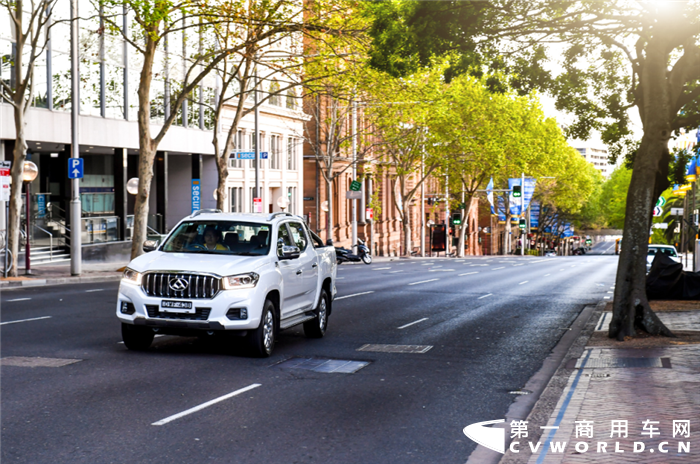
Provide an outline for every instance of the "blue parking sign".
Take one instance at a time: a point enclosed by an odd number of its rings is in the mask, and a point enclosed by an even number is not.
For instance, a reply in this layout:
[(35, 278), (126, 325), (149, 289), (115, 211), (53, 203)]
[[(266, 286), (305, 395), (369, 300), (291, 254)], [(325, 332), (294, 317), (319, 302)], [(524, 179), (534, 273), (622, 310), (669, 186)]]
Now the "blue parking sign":
[(68, 178), (70, 179), (83, 178), (84, 169), (83, 160), (82, 158), (68, 158)]

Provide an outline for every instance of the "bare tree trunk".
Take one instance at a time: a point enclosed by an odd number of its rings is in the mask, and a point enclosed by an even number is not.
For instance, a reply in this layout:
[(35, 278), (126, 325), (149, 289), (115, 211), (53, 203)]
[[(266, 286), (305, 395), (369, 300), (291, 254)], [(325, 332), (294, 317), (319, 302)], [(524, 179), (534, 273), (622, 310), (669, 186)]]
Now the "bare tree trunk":
[[(609, 337), (620, 339), (636, 336), (636, 329), (641, 329), (653, 335), (674, 336), (671, 332), (659, 319), (651, 309), (646, 296), (646, 260), (651, 216), (662, 180), (657, 173), (668, 171), (668, 141), (671, 135), (670, 124), (670, 100), (667, 89), (665, 93), (651, 95), (648, 91), (644, 93), (644, 107), (642, 116), (644, 124), (644, 134), (640, 147), (635, 156), (631, 181), (627, 197), (624, 230), (616, 280), (613, 307), (613, 317), (609, 327)], [(666, 89), (666, 61), (657, 56), (648, 56), (646, 73), (641, 76), (640, 84), (645, 83), (644, 89)], [(665, 57), (664, 52), (658, 45), (649, 49), (650, 55), (657, 53)], [(655, 59), (659, 65), (655, 66), (650, 65)]]
[(409, 257), (411, 256), (412, 243), (411, 236), (411, 227), (412, 223), (411, 219), (411, 215), (409, 214), (407, 204), (404, 204), (404, 211), (402, 215), (403, 235), (403, 245), (404, 251), (403, 255)]
[[(332, 172), (330, 172), (326, 180), (328, 204), (328, 211), (326, 215), (326, 221), (327, 227), (326, 240), (333, 240), (333, 195), (332, 184), (333, 180), (332, 176)], [(331, 171), (330, 167), (328, 171)]]
[(468, 223), (471, 206), (471, 201), (473, 197), (473, 194), (469, 194), (464, 202), (465, 206), (464, 213), (462, 219), (462, 223), (460, 226), (460, 234), (458, 244), (458, 256), (462, 259), (465, 255), (465, 244), (466, 232), (468, 227)]
[(153, 175), (153, 167), (156, 151), (156, 147), (150, 132), (150, 90), (152, 78), (152, 68), (157, 44), (147, 36), (144, 57), (144, 62), (141, 73), (138, 91), (139, 104), (138, 117), (139, 143), (140, 148), (138, 166), (139, 185), (134, 208), (134, 228), (132, 237), (131, 260), (143, 253), (142, 246), (147, 237), (147, 224), (149, 209), (148, 201)]
[(22, 179), (23, 168), (26, 157), (27, 146), (25, 130), (25, 115), (21, 108), (14, 106), (14, 115), (16, 130), (16, 137), (13, 154), (13, 162), (11, 168), (11, 176), (12, 180), (10, 197), (9, 218), (7, 226), (8, 230), (8, 245), (12, 255), (12, 260), (13, 266), (10, 275), (17, 277), (19, 263), (18, 256), (20, 249), (20, 214), (22, 206), (22, 188), (23, 184)]

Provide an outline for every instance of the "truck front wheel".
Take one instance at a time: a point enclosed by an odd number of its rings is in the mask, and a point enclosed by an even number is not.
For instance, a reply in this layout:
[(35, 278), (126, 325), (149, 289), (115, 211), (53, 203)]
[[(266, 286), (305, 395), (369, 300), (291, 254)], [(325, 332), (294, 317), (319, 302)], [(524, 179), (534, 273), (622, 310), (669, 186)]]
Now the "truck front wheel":
[(315, 310), (316, 318), (308, 321), (303, 324), (304, 332), (307, 337), (312, 338), (322, 338), (326, 332), (328, 319), (329, 298), (324, 288), (322, 289), (318, 305)]
[(248, 336), (249, 345), (255, 356), (262, 357), (269, 357), (273, 350), (275, 342), (275, 309), (274, 305), (270, 300), (266, 300), (263, 306), (261, 321), (258, 328), (250, 332)]

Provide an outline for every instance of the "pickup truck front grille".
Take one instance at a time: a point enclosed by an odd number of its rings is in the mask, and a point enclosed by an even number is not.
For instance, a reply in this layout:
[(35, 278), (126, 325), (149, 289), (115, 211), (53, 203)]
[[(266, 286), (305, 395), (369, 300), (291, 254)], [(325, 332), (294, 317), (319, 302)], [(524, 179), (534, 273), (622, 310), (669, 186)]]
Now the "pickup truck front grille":
[(194, 274), (169, 273), (151, 272), (144, 274), (142, 282), (142, 289), (148, 296), (168, 298), (199, 299), (211, 299), (220, 291), (220, 278), (208, 275)]

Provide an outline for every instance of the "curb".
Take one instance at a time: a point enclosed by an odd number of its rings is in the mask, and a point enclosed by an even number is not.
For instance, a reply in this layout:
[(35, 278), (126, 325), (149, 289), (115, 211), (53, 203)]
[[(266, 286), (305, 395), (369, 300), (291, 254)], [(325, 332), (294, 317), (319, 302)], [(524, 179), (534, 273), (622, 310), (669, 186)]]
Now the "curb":
[(9, 290), (43, 286), (60, 285), (85, 283), (102, 282), (119, 281), (121, 278), (121, 274), (116, 275), (82, 276), (76, 276), (39, 279), (41, 278), (17, 281), (6, 281), (0, 282), (0, 290)]
[[(566, 365), (569, 359), (579, 357), (594, 330), (597, 319), (593, 316), (600, 313), (607, 303), (603, 300), (594, 305), (585, 305), (581, 312), (544, 361), (542, 366), (526, 383), (522, 389), (533, 393), (527, 395), (519, 396), (510, 406), (505, 416), (505, 422), (493, 427), (507, 429), (512, 420), (543, 420), (542, 424), (546, 425), (549, 416), (563, 392), (572, 369), (567, 369)], [(505, 444), (506, 454), (501, 454), (479, 445), (471, 454), (466, 464), (515, 464), (518, 460), (510, 460), (514, 457), (508, 453), (508, 448), (511, 440), (507, 432)]]

